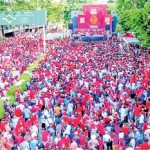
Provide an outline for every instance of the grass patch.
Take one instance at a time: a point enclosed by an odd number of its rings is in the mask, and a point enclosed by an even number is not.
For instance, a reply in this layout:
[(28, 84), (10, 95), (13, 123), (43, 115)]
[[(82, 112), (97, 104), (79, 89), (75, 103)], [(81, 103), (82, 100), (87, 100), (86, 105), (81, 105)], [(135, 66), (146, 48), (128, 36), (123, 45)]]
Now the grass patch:
[(16, 89), (18, 89), (19, 87), (21, 94), (25, 89), (26, 91), (26, 83), (31, 81), (31, 78), (29, 74), (37, 68), (39, 68), (39, 65), (38, 65), (40, 61), (41, 61), (45, 58), (45, 54), (40, 55), (32, 64), (31, 63), (25, 72), (21, 75), (16, 83), (13, 83), (15, 84), (11, 87), (10, 88), (7, 93), (6, 96), (0, 99), (0, 119), (4, 116), (5, 112), (4, 107), (4, 103), (6, 99), (8, 99), (10, 104), (12, 105), (16, 102), (15, 93)]

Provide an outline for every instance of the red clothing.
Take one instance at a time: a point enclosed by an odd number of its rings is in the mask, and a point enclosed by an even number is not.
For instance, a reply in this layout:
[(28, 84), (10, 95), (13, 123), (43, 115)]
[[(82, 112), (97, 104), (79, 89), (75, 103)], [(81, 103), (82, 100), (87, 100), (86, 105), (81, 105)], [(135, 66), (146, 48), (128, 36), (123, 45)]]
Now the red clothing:
[(66, 145), (65, 144), (63, 140), (59, 140), (57, 144), (59, 150), (64, 146), (62, 145)]
[(147, 128), (148, 122), (144, 122), (142, 128), (142, 129), (144, 132)]
[(141, 108), (139, 107), (140, 108), (135, 108), (134, 112), (133, 112), (135, 116), (140, 116), (140, 114)]
[(141, 150), (141, 148), (139, 147), (135, 147), (134, 150)]
[(15, 130), (15, 134), (18, 135), (20, 133), (25, 133), (25, 128), (26, 130), (24, 118), (22, 117), (20, 117), (16, 126)]
[(104, 125), (103, 123), (99, 123), (97, 126), (98, 129), (100, 134), (103, 135), (105, 134)]
[(105, 118), (104, 119), (105, 124), (108, 124), (111, 120), (111, 119), (107, 117)]
[(15, 138), (15, 142), (18, 144), (16, 145), (20, 145), (24, 140), (24, 138), (23, 137), (19, 135), (20, 136), (16, 136)]
[(149, 150), (150, 149), (150, 145), (147, 143), (145, 142), (141, 144), (141, 150)]
[(85, 135), (81, 135), (79, 136), (80, 140), (80, 145), (85, 145), (86, 141), (86, 136)]
[(32, 122), (29, 118), (25, 123), (25, 127), (28, 128), (30, 128), (32, 124)]
[(147, 101), (146, 104), (146, 105), (147, 110), (150, 106), (150, 101)]
[(103, 140), (102, 139), (98, 139), (99, 146), (99, 150), (102, 150), (103, 148)]
[(69, 137), (65, 137), (62, 139), (64, 143), (66, 148), (69, 148), (70, 144), (70, 138)]
[(123, 129), (122, 130), (124, 134), (129, 134), (129, 132), (130, 128), (126, 126), (121, 128)]
[(14, 113), (16, 115), (14, 116), (20, 117), (22, 114), (22, 112), (20, 108), (17, 108)]
[(4, 131), (5, 129), (5, 124), (4, 123), (0, 123), (0, 132)]
[(48, 140), (48, 136), (51, 134), (46, 130), (43, 130), (42, 133), (42, 141), (45, 142)]

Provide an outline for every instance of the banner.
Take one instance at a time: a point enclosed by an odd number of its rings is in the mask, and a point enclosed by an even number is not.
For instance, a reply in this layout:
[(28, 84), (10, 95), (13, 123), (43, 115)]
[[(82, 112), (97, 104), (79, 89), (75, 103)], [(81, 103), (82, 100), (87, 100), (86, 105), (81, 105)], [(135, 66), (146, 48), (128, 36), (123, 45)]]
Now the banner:
[[(82, 29), (83, 28), (90, 29), (96, 29), (105, 28), (105, 22), (104, 17), (107, 13), (107, 5), (103, 4), (99, 5), (83, 5), (83, 14), (87, 17), (85, 18), (86, 22), (84, 28), (82, 24)], [(81, 26), (79, 25), (80, 23), (79, 21), (78, 23), (79, 29)]]
[(105, 17), (105, 26), (108, 25), (110, 25), (110, 31), (112, 28), (112, 15), (110, 14), (106, 14)]
[(87, 23), (86, 16), (84, 15), (79, 15), (78, 18), (78, 28), (81, 29), (86, 29), (87, 27), (86, 21)]
[(83, 14), (78, 15), (78, 28), (81, 29), (105, 29), (107, 23), (108, 25), (109, 23), (111, 30), (112, 28), (112, 15), (108, 14), (107, 11), (107, 5), (105, 4), (93, 5), (89, 5), (90, 4), (86, 5), (83, 5), (82, 10)]

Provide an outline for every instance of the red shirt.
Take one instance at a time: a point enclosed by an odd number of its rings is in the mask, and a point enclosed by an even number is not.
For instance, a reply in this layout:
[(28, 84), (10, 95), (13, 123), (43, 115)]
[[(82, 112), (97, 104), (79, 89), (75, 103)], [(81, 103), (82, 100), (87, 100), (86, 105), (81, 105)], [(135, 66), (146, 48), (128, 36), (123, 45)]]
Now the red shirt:
[(150, 149), (150, 145), (147, 143), (145, 142), (141, 144), (141, 150), (149, 150)]
[(69, 148), (70, 144), (70, 138), (69, 137), (65, 137), (62, 139), (65, 145), (65, 147)]
[(150, 106), (150, 101), (147, 101), (146, 104), (146, 105), (147, 110)]
[(57, 144), (59, 150), (64, 146), (62, 145), (66, 145), (65, 144), (63, 140), (59, 140)]
[(98, 129), (100, 134), (103, 135), (105, 134), (104, 125), (103, 123), (99, 123), (97, 126)]
[(130, 129), (129, 127), (125, 126), (126, 127), (122, 127), (122, 130), (124, 134), (128, 134)]
[(46, 130), (43, 130), (42, 133), (42, 141), (45, 142), (48, 140), (48, 137), (50, 133)]
[(0, 130), (1, 132), (5, 130), (5, 124), (4, 123), (0, 123)]
[(144, 132), (147, 128), (148, 122), (144, 122), (142, 128)]
[(73, 124), (75, 127), (79, 125), (79, 118), (73, 118), (73, 120), (74, 124)]
[(99, 146), (99, 150), (102, 150), (103, 148), (103, 140), (101, 139), (98, 140)]
[(20, 145), (24, 140), (24, 138), (23, 137), (19, 135), (20, 136), (16, 136), (15, 138), (15, 142), (18, 144), (16, 145)]
[(135, 108), (134, 113), (135, 116), (140, 116), (140, 114), (141, 108)]
[(80, 145), (85, 145), (86, 141), (86, 137), (87, 136), (83, 135), (78, 136), (80, 137)]

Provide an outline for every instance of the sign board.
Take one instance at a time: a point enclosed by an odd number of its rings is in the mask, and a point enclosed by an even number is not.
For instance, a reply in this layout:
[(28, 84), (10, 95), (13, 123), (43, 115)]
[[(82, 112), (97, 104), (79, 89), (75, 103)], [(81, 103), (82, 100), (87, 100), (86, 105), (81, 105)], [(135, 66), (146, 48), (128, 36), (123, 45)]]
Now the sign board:
[(6, 12), (4, 11), (0, 12), (0, 25), (34, 25), (32, 24), (39, 25), (45, 25), (46, 23), (46, 11), (42, 10), (37, 10), (39, 11), (12, 11)]

